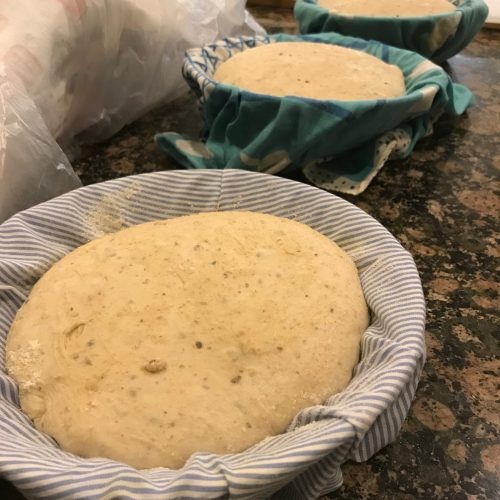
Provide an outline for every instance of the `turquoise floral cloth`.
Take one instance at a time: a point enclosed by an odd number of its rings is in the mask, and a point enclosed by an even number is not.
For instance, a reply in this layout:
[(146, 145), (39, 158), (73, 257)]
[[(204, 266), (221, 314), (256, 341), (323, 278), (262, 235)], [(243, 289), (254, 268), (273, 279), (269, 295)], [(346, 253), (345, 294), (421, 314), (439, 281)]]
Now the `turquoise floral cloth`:
[(483, 25), (488, 15), (488, 8), (483, 0), (453, 0), (456, 7), (455, 11), (436, 15), (412, 17), (388, 17), (354, 16), (341, 15), (332, 13), (317, 4), (317, 0), (296, 0), (294, 11), (301, 33), (309, 33), (334, 32), (348, 36), (358, 37), (369, 40), (376, 40), (397, 47), (414, 51), (436, 62), (442, 62), (461, 51), (468, 44)]
[[(330, 33), (316, 35), (294, 36), (281, 34), (272, 36), (231, 38), (201, 48), (188, 51), (183, 69), (185, 78), (198, 95), (203, 109), (205, 128), (203, 140), (196, 140), (171, 132), (158, 134), (155, 139), (163, 150), (187, 168), (236, 168), (275, 174), (301, 170), (312, 183), (327, 190), (357, 194), (362, 192), (387, 160), (408, 156), (419, 139), (432, 132), (432, 124), (443, 113), (462, 114), (471, 101), (472, 95), (465, 87), (453, 83), (444, 70), (417, 54), (385, 45)], [(262, 44), (279, 43), (283, 41), (304, 41), (335, 44), (360, 50), (400, 67), (404, 75), (407, 94), (399, 98), (359, 101), (324, 101), (291, 96), (283, 98), (252, 93), (232, 86), (215, 82), (212, 77), (218, 65), (234, 54)], [(336, 68), (326, 67), (334, 79)]]

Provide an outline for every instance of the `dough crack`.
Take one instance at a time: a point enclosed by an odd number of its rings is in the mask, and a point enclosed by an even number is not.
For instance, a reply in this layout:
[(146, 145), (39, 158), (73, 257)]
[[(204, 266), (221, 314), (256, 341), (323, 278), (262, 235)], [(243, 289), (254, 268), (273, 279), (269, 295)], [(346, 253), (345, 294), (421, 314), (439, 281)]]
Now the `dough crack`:
[(63, 333), (63, 343), (65, 350), (69, 350), (74, 342), (83, 335), (86, 325), (85, 323), (77, 323), (71, 327)]

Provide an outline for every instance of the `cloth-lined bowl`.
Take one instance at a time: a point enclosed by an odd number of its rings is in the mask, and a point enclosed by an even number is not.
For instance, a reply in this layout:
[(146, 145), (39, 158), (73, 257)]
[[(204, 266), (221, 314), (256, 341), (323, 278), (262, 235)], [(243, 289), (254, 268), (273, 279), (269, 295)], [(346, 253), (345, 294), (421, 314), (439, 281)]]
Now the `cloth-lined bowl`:
[[(10, 481), (29, 498), (67, 499), (116, 497), (149, 499), (200, 498), (265, 498), (270, 497), (312, 499), (342, 484), (341, 464), (349, 459), (364, 461), (396, 437), (412, 402), (425, 357), (424, 333), (425, 307), (420, 280), (412, 258), (386, 229), (364, 212), (342, 199), (310, 186), (268, 175), (235, 170), (205, 170), (201, 171), (175, 171), (138, 175), (81, 188), (17, 214), (0, 226), (0, 476)], [(248, 210), (297, 219), (332, 239), (351, 255), (358, 268), (364, 293), (371, 312), (371, 324), (362, 337), (361, 358), (346, 389), (328, 399), (324, 404), (302, 410), (293, 420), (284, 434), (271, 437), (241, 453), (222, 455), (196, 452), (180, 470), (161, 469), (139, 470), (106, 458), (84, 459), (61, 450), (52, 438), (36, 430), (20, 409), (17, 386), (5, 371), (5, 344), (11, 322), (35, 283), (52, 264), (77, 247), (108, 232), (149, 221), (214, 210)]]
[[(432, 132), (434, 122), (444, 113), (461, 114), (471, 102), (472, 95), (466, 88), (453, 82), (443, 69), (417, 54), (379, 43), (330, 33), (315, 35), (293, 36), (284, 34), (258, 37), (241, 37), (222, 40), (204, 47), (192, 49), (187, 52), (183, 68), (184, 76), (199, 97), (205, 122), (205, 136), (203, 140), (196, 140), (171, 132), (158, 134), (155, 139), (163, 150), (186, 168), (235, 168), (284, 175), (300, 170), (313, 184), (326, 190), (358, 194), (366, 188), (388, 159), (409, 157), (418, 140)], [(362, 51), (400, 68), (405, 77), (406, 95), (397, 98), (355, 101), (321, 100), (291, 96), (279, 97), (255, 93), (214, 81), (213, 76), (218, 66), (235, 54), (264, 44), (303, 41), (314, 43), (333, 44)], [(333, 77), (341, 68), (329, 66), (324, 69)]]
[(404, 49), (414, 51), (438, 63), (442, 62), (463, 50), (482, 27), (488, 15), (488, 8), (484, 0), (453, 0), (452, 2), (456, 7), (454, 11), (434, 15), (420, 16), (397, 17), (346, 15), (331, 12), (327, 9), (318, 5), (317, 0), (297, 0), (294, 9), (294, 13), (299, 25), (300, 33), (307, 33), (334, 32), (348, 36), (358, 37), (369, 40), (375, 40)]

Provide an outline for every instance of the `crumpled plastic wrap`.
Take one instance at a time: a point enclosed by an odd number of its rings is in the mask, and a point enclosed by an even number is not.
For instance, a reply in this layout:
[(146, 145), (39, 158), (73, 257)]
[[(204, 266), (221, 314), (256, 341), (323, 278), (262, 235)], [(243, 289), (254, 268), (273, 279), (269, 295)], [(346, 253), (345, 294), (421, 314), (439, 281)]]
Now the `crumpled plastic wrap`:
[(3, 0), (0, 4), (0, 222), (18, 211), (79, 186), (80, 182), (64, 152), (74, 151), (75, 140), (89, 142), (104, 139), (148, 110), (180, 95), (186, 88), (181, 72), (184, 53), (187, 48), (213, 42), (220, 37), (244, 33), (265, 33), (245, 10), (245, 0), (80, 0)]

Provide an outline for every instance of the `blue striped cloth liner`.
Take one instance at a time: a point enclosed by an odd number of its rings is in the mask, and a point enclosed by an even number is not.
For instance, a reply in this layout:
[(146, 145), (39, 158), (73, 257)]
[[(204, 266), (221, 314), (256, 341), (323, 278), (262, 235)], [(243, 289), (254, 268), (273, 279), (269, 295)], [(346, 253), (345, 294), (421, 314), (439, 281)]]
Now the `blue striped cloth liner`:
[[(0, 226), (0, 476), (10, 481), (29, 498), (70, 499), (186, 499), (209, 498), (261, 499), (270, 497), (284, 499), (312, 499), (339, 487), (342, 482), (341, 464), (349, 459), (364, 461), (395, 438), (410, 407), (425, 358), (424, 332), (425, 306), (420, 280), (412, 258), (386, 229), (365, 213), (342, 199), (313, 187), (269, 175), (237, 170), (193, 170), (145, 174), (81, 188), (20, 213)], [(128, 226), (160, 218), (169, 218), (202, 211), (225, 210), (249, 210), (291, 218), (305, 223), (334, 240), (350, 254), (358, 266), (364, 292), (371, 311), (371, 324), (363, 336), (361, 359), (347, 388), (321, 405), (304, 409), (292, 420), (287, 433), (267, 439), (242, 453), (222, 455), (196, 453), (181, 470), (157, 469), (141, 470), (104, 458), (83, 459), (60, 450), (51, 438), (34, 429), (30, 421), (20, 410), (17, 386), (5, 372), (5, 343), (10, 324), (34, 283), (52, 264), (74, 248), (102, 234), (103, 229), (90, 215), (96, 208), (116, 217)]]

